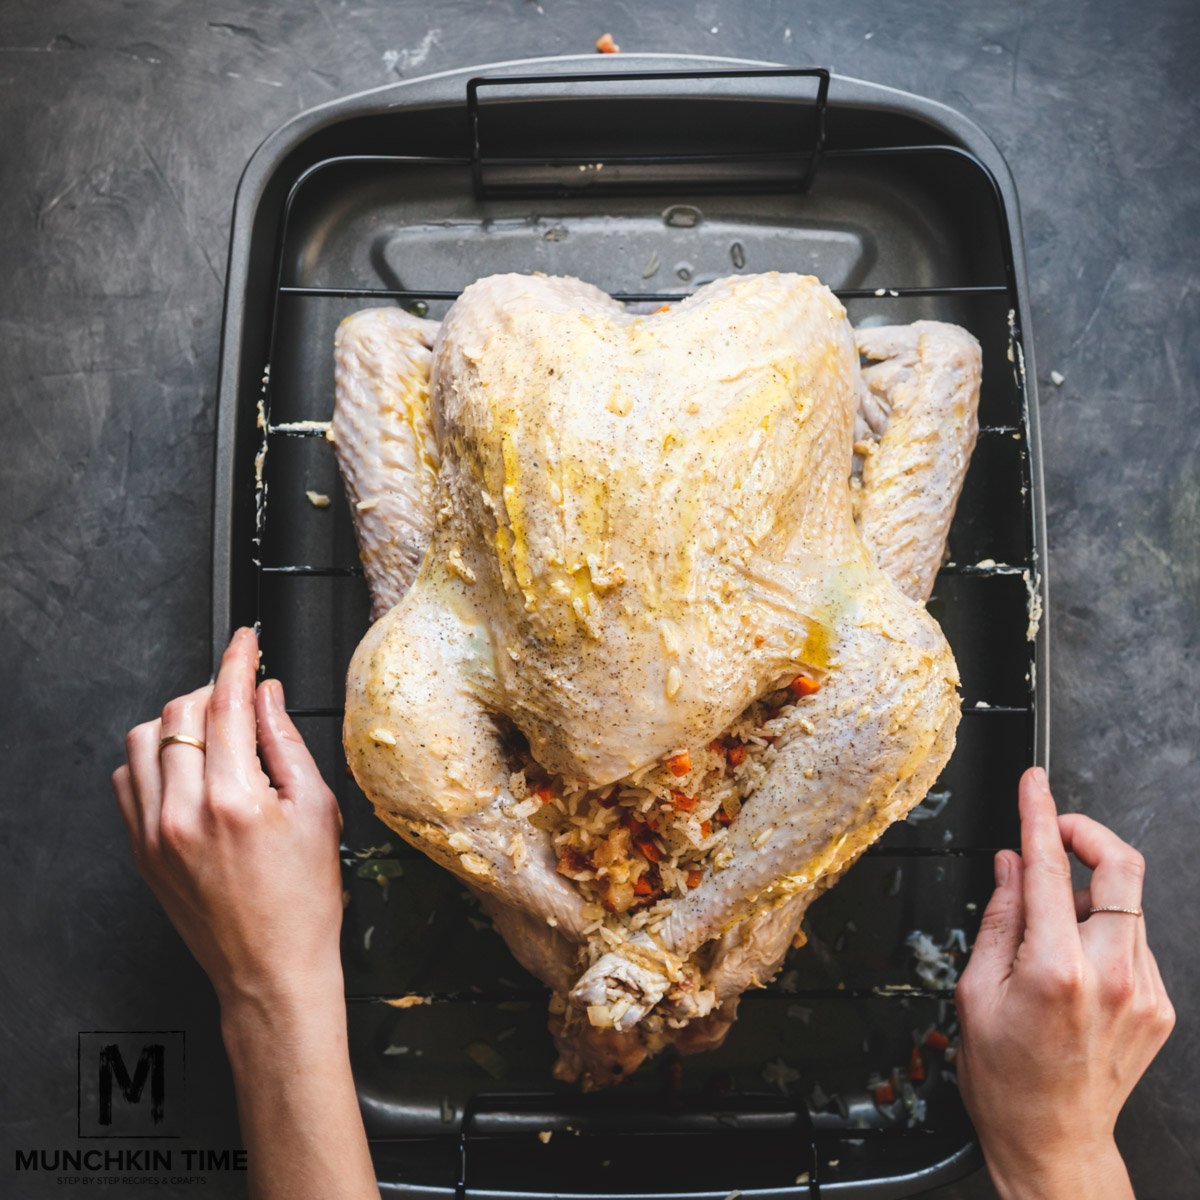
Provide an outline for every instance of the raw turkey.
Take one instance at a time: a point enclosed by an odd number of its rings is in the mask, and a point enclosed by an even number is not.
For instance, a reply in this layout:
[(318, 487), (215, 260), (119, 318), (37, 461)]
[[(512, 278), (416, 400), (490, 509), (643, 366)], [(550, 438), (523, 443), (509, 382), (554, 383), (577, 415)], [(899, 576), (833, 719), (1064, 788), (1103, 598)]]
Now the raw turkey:
[(596, 287), (572, 278), (499, 274), (468, 286), (440, 325), (392, 308), (358, 313), (336, 335), (336, 403), (332, 429), (377, 617), (349, 666), (344, 741), (351, 770), (383, 821), (472, 887), (518, 960), (549, 986), (559, 1075), (592, 1088), (618, 1081), (671, 1042), (686, 1053), (721, 1043), (744, 990), (770, 980), (795, 939), (807, 905), (924, 796), (951, 755), (960, 711), (957, 668), (943, 633), (925, 609), (976, 435), (981, 351), (966, 331), (935, 322), (854, 331), (838, 299), (814, 277), (774, 273), (721, 279), (658, 314), (632, 314)]

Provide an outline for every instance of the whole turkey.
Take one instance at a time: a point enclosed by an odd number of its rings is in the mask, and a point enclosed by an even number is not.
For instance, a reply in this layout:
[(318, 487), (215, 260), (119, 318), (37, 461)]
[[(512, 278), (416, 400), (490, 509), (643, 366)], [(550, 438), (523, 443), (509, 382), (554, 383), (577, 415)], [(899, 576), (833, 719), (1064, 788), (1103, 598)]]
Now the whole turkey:
[(952, 753), (960, 710), (957, 667), (942, 631), (925, 609), (977, 432), (980, 347), (963, 329), (933, 322), (853, 330), (838, 299), (814, 277), (772, 273), (725, 278), (656, 313), (632, 313), (595, 287), (572, 278), (498, 274), (468, 286), (439, 326), (391, 307), (354, 314), (337, 331), (334, 436), (377, 617), (348, 669), (344, 742), (351, 770), (383, 821), (471, 886), (519, 961), (549, 986), (559, 1075), (595, 1087), (618, 1081), (670, 1042), (686, 1053), (719, 1044), (734, 1019), (740, 994), (776, 973), (810, 902), (924, 796)]

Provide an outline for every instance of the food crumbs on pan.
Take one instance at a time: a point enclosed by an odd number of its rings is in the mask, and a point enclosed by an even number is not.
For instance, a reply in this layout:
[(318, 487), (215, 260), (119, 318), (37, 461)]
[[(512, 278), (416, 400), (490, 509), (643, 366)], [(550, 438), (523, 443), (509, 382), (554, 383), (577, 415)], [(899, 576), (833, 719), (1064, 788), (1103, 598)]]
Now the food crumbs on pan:
[(464, 1046), (464, 1054), (473, 1061), (494, 1079), (500, 1080), (508, 1073), (509, 1067), (508, 1061), (486, 1042), (476, 1041)]
[(395, 735), (388, 729), (381, 727), (375, 727), (369, 731), (368, 736), (372, 742), (382, 745), (394, 746), (398, 743)]
[(430, 997), (414, 994), (411, 994), (401, 997), (384, 1001), (387, 1005), (401, 1010), (428, 1004), (432, 1002)]
[(800, 1078), (800, 1072), (788, 1064), (781, 1057), (764, 1064), (761, 1074), (764, 1081), (769, 1085), (778, 1087), (782, 1094), (788, 1094), (789, 1086)]
[(614, 54), (620, 52), (620, 47), (615, 42), (611, 33), (607, 32), (599, 37), (595, 43), (595, 48), (597, 52), (605, 54)]
[(364, 950), (369, 951), (371, 946), (371, 943), (375, 927), (373, 924), (365, 930), (363, 937), (363, 942)]
[(1027, 601), (1028, 621), (1026, 633), (1026, 639), (1031, 642), (1036, 640), (1038, 634), (1043, 613), (1043, 608), (1040, 585), (1040, 575), (1025, 568), (1022, 573), (1027, 592)]
[(311, 490), (307, 490), (305, 494), (311, 505), (315, 508), (321, 509), (328, 508), (331, 503), (330, 497), (325, 494)]
[(1050, 381), (1057, 387), (1061, 387), (1065, 381), (1065, 376), (1055, 369), (1050, 372)]
[(551, 1130), (543, 1130), (538, 1132), (538, 1140), (543, 1144), (549, 1144), (553, 1134)]

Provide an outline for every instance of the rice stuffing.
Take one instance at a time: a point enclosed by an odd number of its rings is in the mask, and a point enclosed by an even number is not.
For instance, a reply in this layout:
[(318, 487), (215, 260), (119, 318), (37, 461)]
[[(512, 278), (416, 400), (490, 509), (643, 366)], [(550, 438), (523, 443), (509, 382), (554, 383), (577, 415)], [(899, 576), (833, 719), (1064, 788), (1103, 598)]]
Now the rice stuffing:
[[(700, 885), (707, 873), (724, 869), (734, 857), (725, 843), (746, 799), (759, 787), (777, 753), (776, 741), (788, 728), (797, 729), (797, 705), (812, 692), (782, 689), (750, 705), (721, 737), (700, 748), (681, 749), (607, 787), (591, 791), (581, 784), (549, 776), (525, 753), (509, 784), (516, 803), (513, 812), (550, 834), (561, 874), (573, 881), (585, 898), (591, 960), (625, 941), (629, 933), (643, 929), (655, 933), (675, 900)], [(764, 845), (774, 831), (766, 829), (759, 839)]]

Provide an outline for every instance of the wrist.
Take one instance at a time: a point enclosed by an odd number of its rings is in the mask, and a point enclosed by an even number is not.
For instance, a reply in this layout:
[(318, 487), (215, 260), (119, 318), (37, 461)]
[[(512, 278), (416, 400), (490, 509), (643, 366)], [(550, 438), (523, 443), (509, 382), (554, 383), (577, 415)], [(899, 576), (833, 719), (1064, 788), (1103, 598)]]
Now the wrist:
[(1113, 1139), (1109, 1138), (1098, 1143), (1080, 1142), (1049, 1152), (1022, 1145), (1009, 1150), (985, 1144), (983, 1148), (990, 1175), (1001, 1200), (1072, 1200), (1085, 1195), (1091, 1200), (1131, 1200), (1133, 1195), (1124, 1162)]
[(234, 1067), (263, 1053), (294, 1060), (310, 1053), (344, 1052), (346, 1040), (346, 1012), (343, 979), (339, 963), (336, 970), (329, 969), (315, 977), (278, 982), (251, 989), (226, 989), (219, 995), (222, 1035), (231, 1063)]

